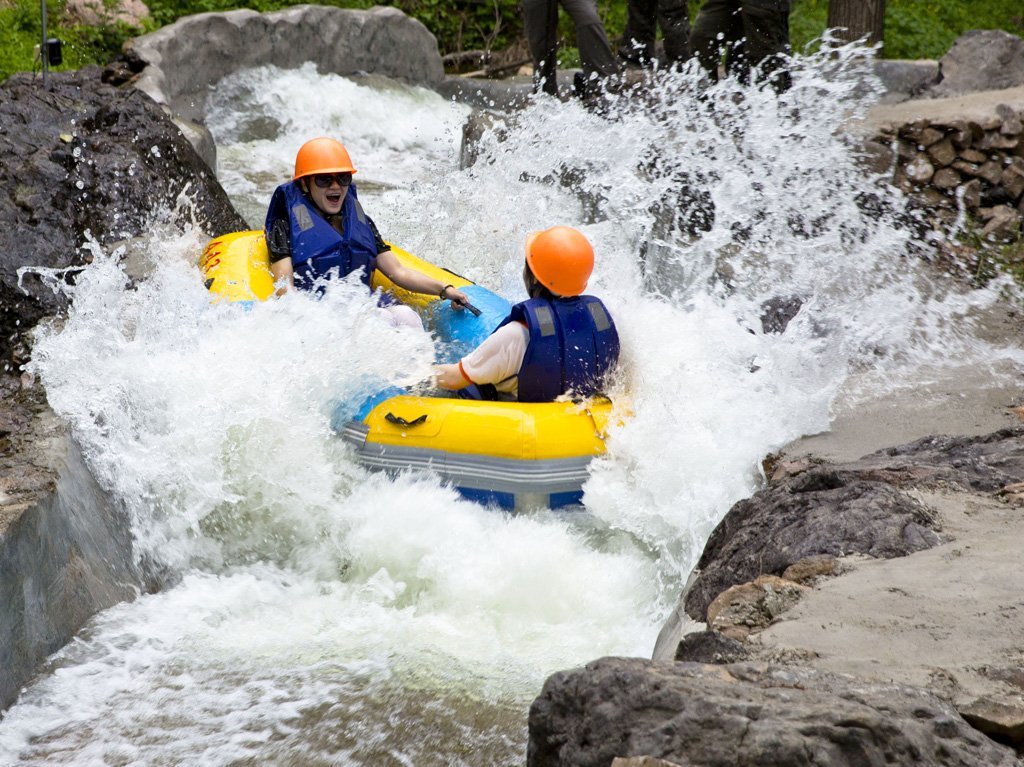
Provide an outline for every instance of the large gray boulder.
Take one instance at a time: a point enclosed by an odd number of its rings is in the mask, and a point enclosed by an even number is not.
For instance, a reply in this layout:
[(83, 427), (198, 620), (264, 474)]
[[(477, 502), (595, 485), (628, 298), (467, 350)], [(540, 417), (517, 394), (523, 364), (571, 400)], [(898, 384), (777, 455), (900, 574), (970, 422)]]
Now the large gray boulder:
[(763, 574), (780, 575), (790, 566), (817, 555), (841, 556), (857, 553), (879, 558), (898, 557), (936, 545), (942, 540), (933, 528), (935, 521), (929, 510), (915, 498), (883, 482), (866, 480), (830, 467), (819, 467), (783, 482), (734, 505), (710, 537), (697, 567), (699, 573), (685, 597), (686, 613), (696, 620), (706, 621), (709, 604), (729, 587), (748, 582)]
[(1012, 749), (997, 744), (970, 727), (951, 706), (921, 688), (889, 684), (873, 684), (823, 672), (761, 664), (706, 665), (694, 663), (662, 663), (637, 659), (604, 658), (577, 669), (552, 675), (529, 711), (528, 767), (609, 767), (615, 757), (648, 756), (685, 766), (716, 767), (768, 767), (897, 765), (1021, 767)]
[(783, 470), (767, 488), (733, 506), (708, 540), (685, 599), (685, 612), (696, 620), (705, 621), (709, 604), (729, 587), (749, 582), (761, 575), (781, 575), (791, 566), (815, 556), (826, 555), (837, 557), (854, 554), (888, 559), (927, 549), (941, 542), (937, 516), (910, 492), (915, 488), (950, 484), (990, 493), (1024, 480), (1024, 429), (1015, 428), (980, 437), (929, 437), (903, 446), (887, 449), (847, 464), (802, 464), (789, 473)]
[(879, 59), (874, 62), (873, 71), (886, 89), (881, 101), (885, 103), (895, 103), (907, 100), (916, 96), (936, 82), (939, 77), (939, 66), (936, 60), (905, 60)]
[(431, 88), (444, 81), (444, 70), (435, 37), (418, 21), (391, 7), (375, 7), (369, 10), (350, 10), (327, 6), (303, 5), (265, 14), (247, 10), (192, 15), (130, 42), (129, 54), (147, 65), (134, 84), (159, 103), (168, 106), (175, 115), (190, 120), (200, 120), (205, 110), (205, 100), (209, 87), (231, 73), (263, 65), (292, 69), (313, 61), (321, 72), (339, 74), (376, 73)]
[(128, 514), (96, 484), (68, 430), (47, 407), (41, 386), (21, 388), (17, 381), (0, 376), (0, 713), (15, 701), (20, 690), (47, 657), (62, 647), (96, 612), (136, 596), (146, 585), (146, 577), (135, 561)]
[(928, 95), (936, 97), (958, 96), (979, 91), (1006, 89), (1024, 85), (1024, 39), (1001, 30), (972, 30), (960, 36), (939, 63), (939, 82), (928, 90)]
[[(0, 368), (12, 372), (26, 357), (21, 336), (43, 316), (62, 311), (66, 299), (35, 272), (18, 279), (19, 267), (52, 269), (60, 279), (73, 280), (75, 271), (90, 259), (81, 248), (89, 234), (103, 246), (141, 235), (151, 230), (154, 211), (174, 211), (184, 225), (195, 218), (210, 234), (247, 228), (210, 170), (177, 128), (148, 96), (134, 89), (117, 89), (100, 82), (100, 69), (91, 66), (74, 72), (51, 74), (48, 90), (29, 75), (16, 75), (0, 84), (0, 247)], [(192, 210), (183, 209), (175, 203), (184, 191)]]

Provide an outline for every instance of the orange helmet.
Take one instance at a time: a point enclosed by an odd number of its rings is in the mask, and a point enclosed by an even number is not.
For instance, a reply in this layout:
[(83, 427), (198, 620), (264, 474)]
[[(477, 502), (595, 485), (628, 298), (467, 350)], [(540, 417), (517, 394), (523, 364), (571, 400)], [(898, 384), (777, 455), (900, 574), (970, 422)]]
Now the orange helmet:
[(594, 267), (594, 250), (586, 237), (577, 229), (566, 226), (557, 226), (528, 235), (526, 243), (526, 262), (537, 281), (557, 295), (567, 297), (580, 295), (586, 287)]
[(320, 137), (308, 141), (301, 146), (296, 156), (294, 180), (310, 175), (321, 173), (356, 173), (346, 148), (337, 140), (326, 137)]

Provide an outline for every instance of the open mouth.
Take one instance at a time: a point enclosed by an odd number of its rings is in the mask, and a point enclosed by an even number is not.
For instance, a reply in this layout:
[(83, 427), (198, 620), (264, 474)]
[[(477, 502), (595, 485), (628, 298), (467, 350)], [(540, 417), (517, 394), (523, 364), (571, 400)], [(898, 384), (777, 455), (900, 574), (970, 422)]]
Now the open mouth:
[(327, 203), (332, 206), (335, 205), (340, 204), (342, 197), (342, 193), (328, 192), (325, 196)]

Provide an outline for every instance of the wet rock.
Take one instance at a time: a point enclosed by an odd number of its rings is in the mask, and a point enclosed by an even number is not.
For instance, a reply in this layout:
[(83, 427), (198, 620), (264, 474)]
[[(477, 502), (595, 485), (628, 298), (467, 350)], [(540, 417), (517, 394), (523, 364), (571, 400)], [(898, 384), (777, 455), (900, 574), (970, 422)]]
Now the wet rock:
[(1008, 166), (1004, 169), (999, 182), (1000, 186), (1005, 189), (1011, 198), (1016, 199), (1020, 198), (1024, 191), (1024, 158), (1014, 157)]
[(665, 663), (623, 658), (603, 658), (584, 667), (550, 676), (529, 712), (528, 766), (533, 767), (604, 767), (617, 758), (644, 756), (700, 767), (775, 766), (826, 764), (836, 767), (878, 764), (1019, 767), (1012, 749), (996, 744), (970, 727), (952, 707), (922, 689), (908, 686), (867, 683), (818, 671), (754, 664), (705, 665), (693, 663)]
[(733, 639), (744, 640), (751, 633), (769, 626), (777, 617), (797, 603), (804, 592), (808, 591), (808, 587), (774, 576), (759, 576), (754, 581), (731, 587), (716, 597), (707, 609), (707, 623), (709, 628)]
[(711, 536), (697, 565), (699, 574), (685, 599), (686, 613), (696, 620), (705, 620), (709, 604), (726, 589), (765, 574), (779, 575), (792, 565), (811, 556), (828, 555), (837, 557), (854, 553), (883, 558), (897, 557), (940, 543), (932, 513), (917, 500), (885, 482), (862, 479), (854, 474), (836, 471), (835, 467), (823, 466), (810, 469), (733, 506)]
[(510, 111), (523, 108), (528, 102), (533, 90), (532, 81), (521, 82), (502, 80), (478, 80), (461, 77), (446, 77), (444, 81), (437, 85), (436, 90), (443, 96), (484, 110), (491, 109)]
[(461, 170), (471, 167), (478, 159), (481, 143), (486, 136), (492, 136), (495, 143), (502, 143), (507, 139), (513, 126), (508, 116), (491, 110), (474, 109), (463, 126), (459, 158), (459, 166)]
[[(184, 223), (195, 220), (210, 233), (246, 228), (211, 171), (176, 127), (150, 98), (134, 89), (119, 90), (101, 82), (99, 69), (91, 66), (74, 72), (51, 73), (48, 91), (29, 75), (15, 75), (0, 84), (0, 219), (5, 223), (0, 229), (0, 373), (10, 362), (11, 352), (41, 317), (62, 311), (66, 300), (52, 288), (55, 281), (71, 281), (89, 259), (81, 249), (88, 234), (102, 245), (150, 232), (156, 214)], [(18, 268), (51, 270), (45, 279), (31, 273), (19, 281)], [(188, 205), (179, 205), (179, 197), (189, 200)]]
[(1017, 688), (1024, 693), (1024, 667), (1019, 668), (989, 668), (984, 671), (985, 675), (992, 679), (1004, 682), (1013, 687)]
[(928, 149), (943, 139), (943, 131), (935, 127), (927, 127), (921, 131), (918, 141), (920, 146), (925, 149)]
[(941, 542), (934, 513), (905, 491), (920, 487), (957, 486), (983, 492), (995, 492), (1024, 479), (1024, 429), (1019, 427), (977, 437), (931, 437), (878, 452), (847, 464), (811, 464), (806, 471), (788, 476), (732, 507), (708, 540), (685, 598), (685, 612), (696, 620), (705, 620), (710, 602), (729, 587), (754, 580), (759, 575), (782, 575), (789, 566), (816, 555), (840, 556), (860, 554), (878, 558), (892, 558), (929, 548)]
[(761, 326), (763, 333), (780, 334), (784, 332), (793, 318), (798, 314), (803, 304), (803, 300), (795, 296), (788, 297), (775, 297), (762, 304), (760, 318)]
[(978, 143), (978, 148), (983, 151), (996, 150), (1012, 150), (1018, 147), (1020, 143), (1020, 139), (1018, 135), (1006, 135), (1002, 133), (993, 131), (988, 131)]
[(939, 63), (940, 82), (928, 90), (929, 95), (940, 97), (956, 96), (984, 90), (998, 90), (1024, 85), (1024, 39), (1000, 30), (972, 30), (960, 36)]
[(966, 149), (970, 147), (974, 138), (973, 131), (965, 120), (953, 120), (948, 123), (950, 131), (949, 137), (957, 149)]
[[(210, 87), (228, 74), (262, 65), (273, 65), (290, 70), (312, 61), (320, 72), (347, 75), (370, 72), (429, 87), (439, 85), (444, 79), (444, 70), (434, 37), (423, 24), (392, 7), (378, 6), (368, 10), (354, 10), (318, 5), (302, 5), (264, 14), (249, 10), (191, 15), (129, 42), (129, 54), (148, 64), (134, 84), (171, 112), (175, 118), (201, 124)], [(325, 44), (310, 41), (330, 41)]]
[[(917, 146), (921, 145), (923, 132), (930, 127), (930, 122), (926, 119), (919, 119), (912, 122), (903, 124), (899, 129), (899, 136), (903, 138)], [(940, 135), (935, 140), (942, 137)]]
[(795, 582), (804, 585), (813, 585), (821, 579), (837, 575), (841, 570), (838, 559), (832, 556), (824, 555), (810, 557), (801, 560), (786, 568), (782, 575), (783, 579)]
[(981, 699), (960, 708), (960, 713), (965, 720), (982, 732), (1002, 742), (1008, 743), (1017, 748), (1024, 747), (1024, 696), (1016, 700), (995, 700)]
[(1024, 480), (1024, 428), (1017, 427), (979, 436), (931, 436), (903, 445), (872, 453), (854, 462), (843, 464), (842, 469), (852, 471), (855, 475), (889, 483), (901, 488), (930, 487), (948, 485), (984, 492), (996, 492), (1008, 485)]
[(977, 170), (976, 175), (991, 185), (998, 184), (1002, 176), (1003, 167), (1001, 162), (994, 160), (990, 160), (986, 162)]
[(996, 106), (996, 112), (1002, 122), (999, 132), (1005, 135), (1015, 136), (1021, 133), (1024, 128), (1021, 117), (1009, 104), (1000, 104)]
[(722, 664), (739, 662), (747, 660), (750, 654), (746, 644), (716, 631), (701, 631), (685, 635), (679, 642), (675, 654), (675, 661), (714, 664)]
[(944, 191), (952, 189), (958, 186), (962, 180), (960, 174), (955, 170), (951, 168), (942, 168), (933, 175), (932, 183), (935, 188)]
[(897, 143), (897, 155), (902, 160), (910, 160), (917, 156), (917, 145), (909, 141), (901, 139)]
[(876, 59), (873, 66), (874, 73), (882, 82), (886, 90), (887, 100), (892, 101), (901, 100), (913, 97), (937, 81), (939, 74), (938, 62), (933, 60), (904, 60)]
[(93, 26), (122, 24), (132, 27), (140, 27), (143, 21), (150, 18), (149, 8), (140, 0), (117, 0), (113, 2), (105, 2), (101, 0), (67, 0), (64, 9), (65, 23), (72, 25), (80, 25)]
[(869, 140), (864, 142), (863, 149), (858, 158), (865, 169), (870, 172), (881, 175), (890, 173), (893, 169), (894, 153), (891, 144)]
[(792, 460), (779, 460), (781, 456), (773, 453), (762, 462), (763, 468), (771, 484), (776, 484), (787, 478), (800, 474), (817, 465), (821, 465), (823, 461), (806, 456)]
[(936, 166), (942, 167), (950, 165), (957, 157), (957, 152), (953, 144), (952, 139), (947, 137), (936, 143), (928, 147), (927, 153)]
[(0, 377), (0, 566), (0, 712), (10, 705), (44, 659), (65, 644), (97, 611), (136, 596), (145, 579), (133, 558), (129, 519), (124, 511), (96, 484), (75, 444), (47, 406), (41, 386), (20, 387), (12, 377)]
[(934, 167), (926, 157), (918, 155), (906, 165), (905, 172), (906, 176), (912, 181), (918, 184), (927, 184), (932, 178), (935, 171)]
[(990, 158), (985, 153), (971, 149), (964, 149), (960, 154), (961, 159), (969, 163), (979, 166), (988, 160)]
[(1021, 215), (1017, 210), (1007, 205), (1000, 205), (991, 209), (991, 213), (981, 232), (981, 236), (1001, 240), (1007, 240), (1014, 239), (1018, 235), (1021, 222)]
[(924, 208), (933, 211), (937, 209), (945, 209), (950, 210), (955, 207), (955, 202), (950, 196), (947, 191), (941, 190), (936, 187), (932, 186), (923, 190), (917, 195), (917, 199), (922, 203)]
[(951, 167), (962, 174), (976, 178), (979, 177), (980, 171), (980, 166), (972, 162), (968, 162), (960, 160), (954, 162)]

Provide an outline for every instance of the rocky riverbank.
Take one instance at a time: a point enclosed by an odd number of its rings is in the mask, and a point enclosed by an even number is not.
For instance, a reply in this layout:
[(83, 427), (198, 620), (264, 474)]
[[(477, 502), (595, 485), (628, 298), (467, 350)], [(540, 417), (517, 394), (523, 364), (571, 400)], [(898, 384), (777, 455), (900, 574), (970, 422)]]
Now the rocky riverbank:
[[(1024, 607), (1015, 543), (1022, 540), (1019, 484), (1024, 481), (1020, 428), (1006, 428), (984, 437), (919, 438), (948, 428), (891, 400), (840, 416), (831, 433), (796, 444), (771, 460), (767, 488), (732, 509), (714, 534), (674, 622), (665, 629), (655, 660), (610, 659), (552, 677), (531, 712), (531, 765), (602, 764), (649, 756), (670, 764), (1017, 764), (1022, 722)], [(41, 317), (61, 314), (66, 304), (51, 288), (52, 280), (71, 281), (88, 262), (86, 232), (107, 248), (143, 234), (150, 221), (141, 212), (166, 209), (187, 191), (193, 213), (210, 234), (243, 227), (199, 152), (205, 141), (197, 95), (246, 49), (253, 27), (277, 43), (246, 63), (270, 63), (302, 53), (285, 33), (303, 22), (295, 8), (268, 20), (252, 12), (207, 16), (187, 47), (165, 30), (139, 46), (120, 73), (128, 80), (152, 67), (139, 81), (159, 84), (153, 93), (179, 120), (176, 128), (159, 105), (140, 91), (103, 84), (96, 69), (52, 77), (52, 90), (42, 92), (26, 77), (0, 84), (0, 207), (8, 225), (0, 234), (0, 352), (12, 372), (31, 354), (28, 331)], [(0, 615), (0, 707), (7, 705), (44, 657), (69, 639), (92, 613), (145, 587), (120, 510), (88, 477), (83, 462), (32, 381), (6, 378), (0, 418), (0, 594), (11, 608)], [(976, 382), (949, 384), (950, 396), (987, 397), (983, 412), (973, 399), (949, 431), (976, 435), (1015, 425), (1013, 393)], [(470, 98), (463, 84), (439, 81), (428, 38), (393, 13), (338, 18), (330, 11), (340, 35), (377, 29), (383, 23), (401, 25), (430, 60), (410, 71), (427, 74), (434, 87)], [(913, 122), (924, 101), (899, 105)], [(216, 51), (215, 61), (197, 59), (197, 49)], [(683, 635), (694, 621), (706, 622), (708, 629)], [(910, 445), (853, 458), (901, 441)], [(1001, 124), (981, 130), (1017, 136)], [(1000, 333), (1016, 332), (1008, 314)], [(957, 411), (939, 400), (936, 413)], [(202, 79), (189, 67), (203, 63)]]
[[(1020, 544), (1024, 539), (1024, 426), (977, 437), (930, 437), (842, 464), (800, 454), (799, 444), (772, 465), (768, 487), (732, 508), (711, 536), (677, 615), (660, 638), (659, 660), (606, 659), (551, 677), (531, 710), (531, 765), (608, 765), (613, 757), (656, 757), (659, 765), (829, 764), (1018, 765), (1024, 740), (1024, 576), (1020, 571)], [(707, 626), (684, 635), (684, 615)]]
[[(16, 75), (0, 85), (0, 263), (0, 591), (0, 713), (48, 656), (67, 643), (94, 613), (154, 586), (133, 553), (129, 523), (115, 501), (92, 479), (72, 436), (48, 407), (42, 386), (20, 371), (31, 356), (32, 330), (41, 321), (61, 320), (69, 304), (61, 285), (71, 285), (92, 259), (91, 245), (130, 256), (133, 238), (148, 236), (155, 225), (165, 221), (180, 228), (197, 226), (209, 236), (249, 228), (231, 204), (213, 172), (215, 147), (201, 123), (206, 87), (236, 68), (268, 63), (295, 67), (320, 51), (320, 66), (345, 73), (372, 70), (418, 83), (440, 84), (444, 75), (434, 38), (420, 23), (389, 7), (362, 12), (308, 6), (265, 15), (249, 11), (193, 16), (138, 40), (126, 56), (103, 71), (96, 67), (50, 75), (48, 89), (30, 75)], [(330, 46), (307, 46), (322, 34), (333, 40)]]
[[(653, 660), (607, 658), (552, 676), (530, 710), (530, 767), (601, 765), (643, 767), (824, 764), (1021, 765), (1024, 752), (1024, 580), (1019, 564), (1024, 532), (1024, 429), (1020, 425), (1020, 371), (1000, 379), (991, 371), (974, 371), (839, 413), (829, 432), (800, 440), (765, 461), (767, 487), (731, 509), (713, 533), (680, 603), (658, 640)], [(956, 216), (975, 216), (988, 242), (1012, 242), (1020, 227), (1018, 187), (1024, 60), (1001, 54), (1024, 49), (1024, 41), (973, 32), (933, 70), (926, 64), (887, 72), (892, 81), (905, 80), (903, 97), (885, 99), (854, 132), (879, 151), (873, 168), (913, 194), (941, 233)], [(1019, 342), (1019, 318), (1013, 306), (986, 321), (990, 336), (1010, 345)], [(932, 174), (916, 174), (927, 158)]]
[[(213, 174), (161, 109), (140, 91), (116, 89), (101, 82), (101, 71), (96, 67), (52, 75), (47, 91), (27, 76), (15, 76), (0, 84), (0, 258), (0, 457), (0, 674), (0, 710), (6, 708), (45, 658), (68, 642), (94, 613), (139, 593), (144, 577), (133, 555), (129, 523), (117, 503), (96, 484), (67, 429), (47, 406), (43, 387), (18, 371), (31, 355), (32, 329), (42, 318), (61, 316), (68, 301), (54, 286), (71, 283), (92, 257), (84, 246), (90, 239), (109, 251), (147, 233), (158, 215), (179, 216), (183, 225), (197, 222), (212, 232), (245, 228)], [(177, 205), (183, 195), (190, 203)]]
[(38, 385), (23, 386), (20, 381), (4, 375), (0, 382), (0, 601), (0, 712), (14, 702), (21, 688), (46, 658), (67, 643), (92, 615), (119, 602), (134, 598), (144, 587), (143, 572), (133, 557), (130, 524), (122, 508), (98, 486), (73, 440), (45, 402), (45, 394)]

